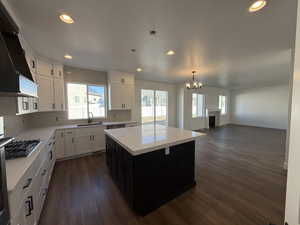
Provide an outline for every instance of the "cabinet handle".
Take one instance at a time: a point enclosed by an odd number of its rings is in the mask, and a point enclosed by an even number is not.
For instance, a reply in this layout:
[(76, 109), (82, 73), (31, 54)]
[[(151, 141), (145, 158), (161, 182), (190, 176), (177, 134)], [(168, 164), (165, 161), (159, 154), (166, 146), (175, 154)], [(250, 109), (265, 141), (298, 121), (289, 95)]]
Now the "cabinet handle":
[(40, 175), (43, 176), (46, 174), (47, 170), (45, 169), (44, 169), (42, 174)]
[(55, 109), (55, 103), (53, 103), (52, 106), (53, 109)]
[(23, 110), (28, 110), (29, 108), (29, 102), (24, 100), (24, 97), (22, 100), (22, 106)]
[(33, 196), (29, 196), (30, 204), (30, 214), (31, 212), (32, 211), (34, 210), (33, 197)]
[(23, 186), (23, 190), (27, 188), (31, 185), (32, 179), (33, 178), (29, 178), (28, 180), (27, 178), (27, 184)]
[(37, 110), (38, 108), (38, 104), (37, 103), (33, 103), (33, 109)]
[(72, 138), (72, 143), (74, 143), (74, 138)]
[(27, 217), (31, 215), (31, 205), (30, 200), (25, 201), (25, 204), (27, 204), (28, 212), (25, 216)]
[(54, 71), (55, 70), (51, 69), (51, 75), (54, 75)]
[(54, 152), (50, 151), (50, 160), (54, 159), (53, 158), (53, 153)]
[(31, 61), (32, 65), (32, 68), (35, 69), (36, 65), (35, 66), (35, 61), (33, 60)]

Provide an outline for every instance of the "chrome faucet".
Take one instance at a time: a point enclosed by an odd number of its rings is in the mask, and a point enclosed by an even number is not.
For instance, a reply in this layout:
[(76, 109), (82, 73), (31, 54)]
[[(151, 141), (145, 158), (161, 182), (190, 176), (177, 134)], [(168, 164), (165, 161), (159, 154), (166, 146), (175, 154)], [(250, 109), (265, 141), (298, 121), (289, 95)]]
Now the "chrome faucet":
[(88, 119), (88, 123), (92, 123), (93, 119), (93, 114), (94, 113), (90, 112), (89, 112), (88, 116), (89, 114)]

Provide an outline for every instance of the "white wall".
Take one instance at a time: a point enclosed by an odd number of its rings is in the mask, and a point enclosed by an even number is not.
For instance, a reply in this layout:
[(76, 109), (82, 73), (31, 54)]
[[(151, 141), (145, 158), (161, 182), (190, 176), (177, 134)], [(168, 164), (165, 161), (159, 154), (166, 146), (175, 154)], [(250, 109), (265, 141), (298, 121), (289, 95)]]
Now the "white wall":
[(141, 122), (141, 89), (160, 90), (169, 92), (168, 93), (168, 122), (169, 126), (177, 127), (177, 86), (173, 84), (160, 82), (155, 82), (143, 80), (138, 80), (138, 78), (135, 82), (135, 107), (133, 111), (132, 112), (132, 119), (136, 121)]
[(233, 90), (231, 93), (231, 123), (236, 124), (254, 126), (272, 128), (283, 129), (287, 129), (288, 125), (288, 115), (289, 93), (289, 85), (272, 86), (257, 88), (253, 88), (237, 90)]
[(291, 225), (295, 225), (300, 224), (300, 160), (300, 98), (300, 4), (298, 4), (297, 14), (297, 27), (295, 44), (294, 57), (294, 64), (293, 73), (292, 88), (291, 107), (289, 139), (288, 166), (287, 189), (286, 200), (285, 221)]
[(223, 95), (227, 96), (227, 112), (225, 115), (221, 115), (220, 121), (220, 125), (224, 125), (229, 123), (230, 113), (229, 114), (230, 98), (230, 94), (229, 90), (219, 88), (211, 87), (204, 87), (201, 89), (196, 91), (194, 90), (187, 90), (184, 85), (178, 86), (178, 97), (177, 95), (178, 103), (178, 109), (184, 109), (178, 115), (178, 123), (182, 129), (195, 130), (201, 129), (206, 127), (206, 121), (205, 117), (199, 118), (192, 118), (192, 93), (196, 93), (195, 92), (203, 94), (205, 97), (205, 108), (210, 108), (217, 109), (219, 102), (219, 95)]

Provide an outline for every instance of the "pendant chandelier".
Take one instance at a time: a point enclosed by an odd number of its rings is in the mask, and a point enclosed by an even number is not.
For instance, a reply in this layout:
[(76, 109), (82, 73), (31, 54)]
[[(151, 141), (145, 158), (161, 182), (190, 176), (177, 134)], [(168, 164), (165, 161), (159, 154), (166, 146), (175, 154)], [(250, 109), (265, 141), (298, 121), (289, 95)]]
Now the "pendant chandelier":
[(195, 75), (196, 71), (192, 71), (192, 79), (191, 81), (187, 81), (186, 84), (186, 88), (189, 89), (200, 89), (204, 86), (203, 85), (199, 80), (198, 82), (195, 78)]

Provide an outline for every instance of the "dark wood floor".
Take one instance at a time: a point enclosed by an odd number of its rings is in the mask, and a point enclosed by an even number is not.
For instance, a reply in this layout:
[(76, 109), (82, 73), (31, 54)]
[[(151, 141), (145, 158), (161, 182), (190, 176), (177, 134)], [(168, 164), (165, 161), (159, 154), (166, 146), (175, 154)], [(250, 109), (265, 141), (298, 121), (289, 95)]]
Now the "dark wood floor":
[(196, 155), (196, 169), (197, 183), (196, 187), (182, 195), (145, 217), (136, 216), (129, 208), (111, 179), (106, 166), (104, 154), (66, 161), (57, 163), (51, 183), (50, 188), (43, 212), (41, 216), (40, 225), (183, 225), (266, 225), (271, 222), (278, 225), (283, 225), (286, 175), (282, 168), (284, 158), (285, 132), (278, 130), (237, 126), (226, 126), (207, 133), (207, 136), (201, 138), (197, 146)]

